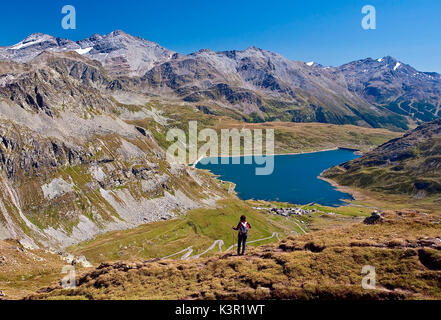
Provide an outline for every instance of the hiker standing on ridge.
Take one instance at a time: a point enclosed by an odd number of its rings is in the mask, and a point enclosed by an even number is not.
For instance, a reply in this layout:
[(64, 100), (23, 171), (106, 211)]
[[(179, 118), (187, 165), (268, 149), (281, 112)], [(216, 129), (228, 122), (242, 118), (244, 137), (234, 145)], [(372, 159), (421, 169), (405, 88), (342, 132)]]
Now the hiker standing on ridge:
[[(244, 255), (245, 253), (246, 247), (246, 243), (248, 236), (248, 230), (251, 229), (250, 223), (249, 225), (246, 220), (246, 216), (242, 215), (244, 216), (241, 216), (240, 221), (236, 228), (234, 227), (233, 226), (233, 230), (239, 231), (238, 242), (238, 249), (237, 251), (238, 255)], [(242, 247), (242, 254), (241, 251), (241, 245)]]

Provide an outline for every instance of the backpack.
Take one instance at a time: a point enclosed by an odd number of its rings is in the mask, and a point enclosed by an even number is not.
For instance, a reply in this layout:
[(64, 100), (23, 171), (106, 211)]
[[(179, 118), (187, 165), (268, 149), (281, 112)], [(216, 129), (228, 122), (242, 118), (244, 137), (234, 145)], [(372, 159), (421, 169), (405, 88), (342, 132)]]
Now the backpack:
[(243, 235), (247, 235), (248, 233), (248, 226), (247, 222), (241, 222), (240, 227), (240, 229), (239, 233)]

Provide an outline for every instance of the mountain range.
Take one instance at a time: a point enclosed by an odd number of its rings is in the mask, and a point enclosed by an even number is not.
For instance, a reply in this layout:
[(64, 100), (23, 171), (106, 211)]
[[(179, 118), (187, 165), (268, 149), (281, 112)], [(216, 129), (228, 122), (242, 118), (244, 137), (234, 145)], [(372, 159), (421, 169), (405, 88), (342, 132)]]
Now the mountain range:
[[(165, 133), (170, 127), (184, 125), (175, 119), (204, 119), (213, 125), (224, 115), (242, 125), (244, 121), (282, 120), (292, 122), (319, 122), (337, 124), (348, 124), (404, 130), (410, 125), (437, 117), (441, 92), (441, 77), (437, 74), (420, 72), (390, 57), (377, 60), (369, 59), (353, 62), (337, 68), (288, 60), (280, 55), (253, 47), (243, 51), (214, 52), (209, 50), (183, 55), (163, 48), (156, 44), (120, 31), (104, 36), (96, 35), (77, 42), (36, 33), (13, 46), (0, 48), (0, 208), (0, 239), (17, 239), (27, 247), (48, 247), (63, 248), (108, 231), (132, 228), (149, 222), (169, 219), (194, 208), (213, 205), (228, 194), (223, 185), (206, 173), (167, 160), (164, 149)], [(362, 142), (368, 138), (357, 138), (357, 128), (342, 127), (341, 132)], [(283, 140), (293, 139), (289, 132), (278, 131), (275, 135)], [(164, 112), (166, 105), (175, 110), (170, 114)], [(191, 108), (191, 116), (185, 114)], [(331, 137), (338, 142), (338, 136)]]
[[(102, 71), (100, 85), (113, 96), (133, 96), (158, 97), (191, 103), (208, 113), (220, 109), (235, 113), (237, 118), (253, 122), (281, 120), (296, 122), (317, 122), (339, 124), (351, 124), (377, 128), (381, 127), (397, 130), (405, 130), (414, 125), (438, 118), (441, 101), (441, 75), (437, 73), (421, 72), (390, 56), (378, 59), (367, 58), (337, 67), (324, 66), (311, 62), (291, 61), (278, 54), (254, 47), (241, 51), (214, 52), (206, 49), (187, 55), (183, 55), (141, 38), (132, 36), (122, 31), (115, 31), (106, 36), (97, 35), (78, 41), (56, 38), (49, 35), (37, 33), (10, 47), (0, 47), (0, 60), (19, 63), (24, 67), (36, 63), (44, 53), (52, 53), (53, 59), (63, 59), (69, 54), (69, 58), (87, 63)], [(15, 79), (14, 75), (4, 73), (0, 78), (1, 87), (13, 86)]]

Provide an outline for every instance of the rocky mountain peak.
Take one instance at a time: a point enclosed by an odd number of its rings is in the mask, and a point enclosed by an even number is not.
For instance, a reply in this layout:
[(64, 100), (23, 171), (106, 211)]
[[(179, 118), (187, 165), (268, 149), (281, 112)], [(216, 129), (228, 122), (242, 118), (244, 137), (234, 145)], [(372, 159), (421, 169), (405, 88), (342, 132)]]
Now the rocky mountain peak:
[(57, 38), (41, 33), (34, 33), (22, 41), (12, 46), (0, 48), (0, 60), (6, 60), (18, 62), (29, 62), (46, 50), (57, 52), (75, 51), (79, 54), (101, 62), (104, 67), (108, 70), (110, 74), (117, 76), (142, 76), (148, 71), (156, 65), (172, 59), (174, 52), (166, 49), (153, 42), (137, 37), (132, 36), (121, 30), (116, 30), (108, 34), (103, 36), (96, 34), (86, 39), (75, 42), (67, 39)]
[(201, 49), (197, 52), (199, 53), (203, 53), (214, 54), (216, 53), (210, 49)]
[(41, 40), (56, 39), (52, 36), (47, 34), (36, 32), (38, 33), (33, 33), (26, 37), (22, 42), (26, 43), (27, 42)]
[(393, 69), (391, 70), (396, 71), (401, 67), (404, 67), (405, 65), (401, 62), (399, 61), (395, 58), (391, 56), (385, 56), (385, 57), (378, 59), (377, 62), (378, 62), (385, 66), (389, 69)]
[(100, 41), (103, 37), (99, 34), (95, 34), (93, 35), (87, 39), (84, 40), (95, 41)]
[(120, 30), (116, 30), (105, 36), (100, 37), (96, 36), (83, 41), (78, 42), (83, 50), (88, 50), (84, 54), (93, 59), (101, 62), (106, 69), (113, 75), (120, 76), (142, 76), (156, 65), (172, 59), (174, 52), (162, 47), (156, 43), (137, 37), (132, 36), (125, 32)]
[(249, 51), (247, 52), (254, 51), (263, 51), (263, 50), (255, 46), (252, 46), (248, 47), (245, 51), (245, 52)]
[(42, 44), (48, 42), (56, 44), (56, 39), (53, 37), (49, 35), (41, 33), (33, 33), (20, 42), (8, 48), (9, 49), (14, 51), (37, 45), (43, 46), (42, 45)]
[(392, 64), (397, 62), (399, 61), (395, 58), (391, 56), (386, 56), (382, 58), (381, 58), (376, 61), (381, 62), (385, 64)]
[(107, 36), (110, 37), (114, 37), (121, 36), (132, 37), (132, 36), (122, 30), (116, 30), (112, 32)]

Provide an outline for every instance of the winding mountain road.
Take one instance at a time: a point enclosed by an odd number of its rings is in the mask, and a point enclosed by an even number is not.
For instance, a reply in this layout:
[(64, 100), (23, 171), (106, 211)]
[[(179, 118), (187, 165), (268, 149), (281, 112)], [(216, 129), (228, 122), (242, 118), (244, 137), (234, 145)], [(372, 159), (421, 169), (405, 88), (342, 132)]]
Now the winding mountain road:
[(301, 231), (305, 234), (307, 233), (301, 226), (297, 221), (293, 220), (294, 223), (298, 226)]
[[(216, 240), (207, 250), (197, 255), (191, 256), (193, 252), (193, 250), (192, 246), (189, 247), (181, 251), (171, 255), (161, 258), (161, 260), (171, 258), (175, 256), (178, 256), (182, 254), (181, 260), (188, 260), (200, 258), (202, 256), (213, 250), (217, 245), (220, 253), (224, 252), (228, 252), (234, 248), (235, 247), (237, 247), (237, 244), (234, 244), (224, 251), (222, 251), (222, 248), (225, 244), (223, 240)], [(247, 242), (248, 244), (262, 241), (269, 240), (275, 238), (279, 241), (280, 241), (279, 233), (275, 232), (269, 237), (255, 240)]]

